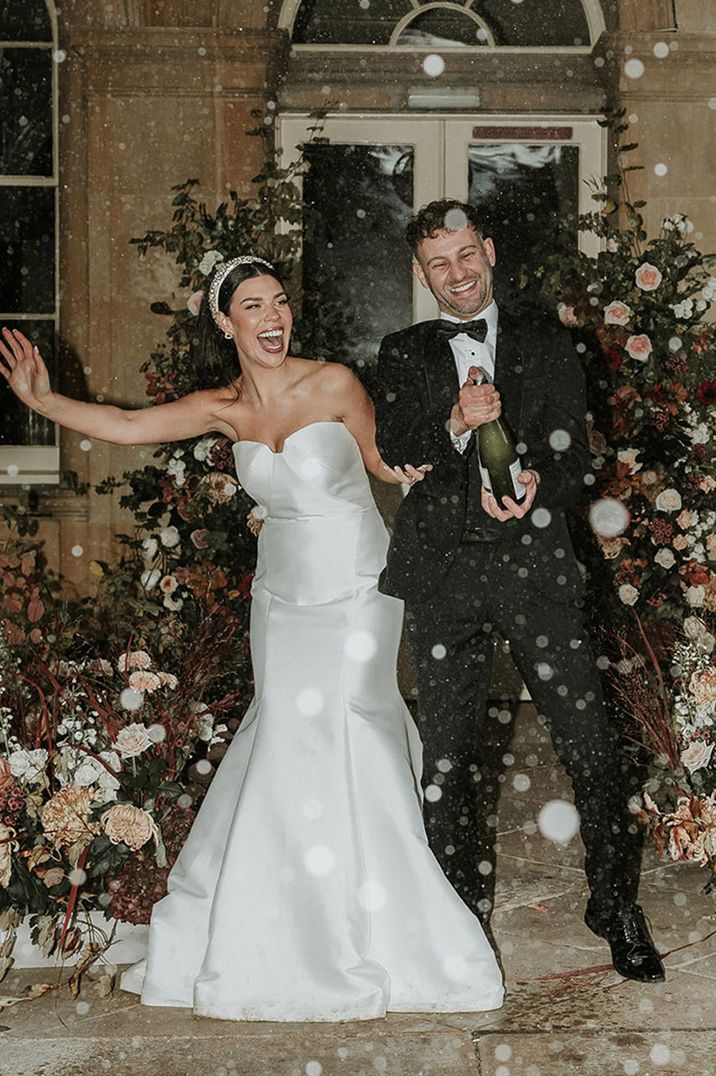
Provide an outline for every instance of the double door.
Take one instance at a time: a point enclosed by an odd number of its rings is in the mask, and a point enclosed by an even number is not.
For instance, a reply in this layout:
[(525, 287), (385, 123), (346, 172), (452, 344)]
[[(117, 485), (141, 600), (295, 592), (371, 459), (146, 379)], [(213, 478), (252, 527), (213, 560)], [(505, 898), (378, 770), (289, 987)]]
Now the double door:
[(348, 340), (342, 342), (345, 357), (359, 366), (372, 360), (385, 333), (435, 316), (435, 302), (411, 275), (411, 255), (404, 238), (406, 224), (416, 209), (432, 200), (449, 196), (478, 206), (497, 250), (496, 285), (498, 298), (517, 288), (519, 274), (533, 270), (538, 250), (561, 229), (570, 228), (574, 241), (590, 251), (588, 240), (577, 235), (576, 216), (593, 208), (590, 183), (604, 174), (605, 139), (596, 119), (581, 117), (473, 117), (462, 115), (390, 116), (365, 114), (327, 117), (317, 141), (310, 138), (316, 121), (307, 116), (287, 115), (280, 118), (279, 134), (285, 161), (302, 145), (309, 165), (303, 180), (303, 203), (314, 207), (313, 224), (303, 241), (303, 289), (344, 307), (352, 329)]

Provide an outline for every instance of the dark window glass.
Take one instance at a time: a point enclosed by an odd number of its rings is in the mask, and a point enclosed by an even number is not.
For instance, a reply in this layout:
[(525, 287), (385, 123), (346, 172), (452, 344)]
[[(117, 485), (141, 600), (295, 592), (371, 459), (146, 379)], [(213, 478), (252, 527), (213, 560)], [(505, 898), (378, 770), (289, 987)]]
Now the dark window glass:
[(52, 150), (52, 58), (49, 49), (0, 49), (0, 173), (7, 175), (28, 175), (51, 176), (53, 171)]
[(0, 0), (0, 41), (52, 41), (52, 28), (47, 6), (43, 0)]
[(525, 46), (563, 46), (586, 45), (590, 43), (588, 25), (581, 0), (525, 0), (519, 4), (511, 0), (474, 0), (472, 7), (476, 14), (480, 15), (493, 33), (496, 45)]
[[(497, 45), (514, 46), (561, 46), (588, 45), (590, 41), (587, 20), (580, 0), (525, 0), (519, 3), (514, 0), (474, 0), (471, 8), (489, 26)], [(395, 25), (412, 9), (408, 0), (303, 0), (294, 27), (293, 39), (295, 43), (384, 45), (389, 43)], [(414, 20), (406, 36), (401, 35), (401, 44), (413, 44), (418, 47), (434, 47), (441, 40), (470, 47), (481, 44), (465, 17), (464, 26), (459, 12), (447, 7), (426, 13), (423, 20)]]
[(497, 252), (496, 287), (500, 287), (503, 298), (513, 294), (521, 267), (526, 263), (529, 271), (537, 255), (529, 256), (559, 230), (563, 233), (565, 219), (574, 229), (574, 242), (577, 242), (576, 219), (578, 211), (579, 171), (579, 148), (575, 146), (507, 144), (487, 145), (469, 146), (469, 202), (480, 208), (485, 222), (484, 234), (493, 237)]
[[(55, 425), (22, 404), (10, 390), (4, 379), (0, 377), (0, 445), (16, 444), (55, 445)], [(55, 334), (54, 321), (9, 321), (3, 323), (9, 328), (19, 329), (38, 347), (49, 371), (53, 387), (57, 387)]]
[(35, 187), (0, 187), (0, 312), (55, 313), (55, 188)]
[(459, 45), (466, 46), (485, 45), (487, 38), (486, 31), (467, 15), (455, 10), (433, 9), (417, 15), (403, 30), (397, 40), (397, 45), (410, 45), (430, 47), (451, 46)]
[(310, 224), (305, 233), (303, 260), (304, 320), (320, 319), (328, 302), (340, 306), (346, 328), (341, 341), (341, 354), (328, 357), (340, 359), (344, 356), (359, 367), (374, 360), (382, 336), (412, 322), (412, 290), (409, 249), (405, 241), (405, 227), (413, 211), (413, 147), (402, 145), (350, 145), (314, 144), (305, 148), (310, 167), (304, 179), (304, 196)]
[(293, 41), (297, 43), (388, 45), (395, 25), (413, 9), (410, 0), (362, 0), (316, 0), (304, 0), (298, 13), (294, 27)]

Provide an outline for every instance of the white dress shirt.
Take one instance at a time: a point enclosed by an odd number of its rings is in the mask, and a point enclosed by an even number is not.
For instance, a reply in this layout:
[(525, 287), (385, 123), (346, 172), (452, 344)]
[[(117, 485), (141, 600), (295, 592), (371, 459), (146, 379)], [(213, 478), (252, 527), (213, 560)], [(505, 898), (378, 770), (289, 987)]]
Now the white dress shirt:
[[(466, 333), (460, 333), (451, 338), (449, 342), (454, 358), (459, 388), (465, 384), (470, 366), (481, 366), (490, 378), (494, 378), (497, 336), (498, 308), (494, 299), (488, 307), (470, 320), (484, 319), (487, 323), (487, 333), (484, 342), (476, 341)], [(462, 453), (466, 450), (474, 430), (468, 430), (459, 437), (451, 434), (453, 444), (458, 451)], [(441, 319), (457, 324), (463, 319), (441, 312)]]

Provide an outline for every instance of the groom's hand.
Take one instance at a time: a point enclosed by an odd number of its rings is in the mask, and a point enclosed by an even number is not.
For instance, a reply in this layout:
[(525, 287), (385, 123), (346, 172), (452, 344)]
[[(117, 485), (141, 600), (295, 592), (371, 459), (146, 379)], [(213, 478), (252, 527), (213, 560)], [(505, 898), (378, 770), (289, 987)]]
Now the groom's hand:
[(524, 498), (519, 503), (508, 497), (503, 498), (500, 506), (495, 497), (487, 493), (484, 486), (481, 491), (481, 499), (482, 507), (488, 515), (502, 522), (512, 518), (523, 518), (530, 510), (533, 504), (540, 481), (540, 476), (538, 472), (532, 469), (524, 469), (518, 477), (518, 481), (525, 486), (526, 493)]
[[(481, 384), (475, 383), (480, 375), (477, 367), (473, 366), (469, 368), (467, 380), (460, 390), (458, 402), (453, 410), (458, 412), (455, 416), (451, 415), (451, 420), (456, 420), (453, 424), (453, 433), (457, 436), (469, 429), (474, 429), (499, 417), (501, 413), (501, 403), (499, 393), (493, 385), (485, 383)], [(461, 430), (454, 428), (461, 424), (465, 427)]]

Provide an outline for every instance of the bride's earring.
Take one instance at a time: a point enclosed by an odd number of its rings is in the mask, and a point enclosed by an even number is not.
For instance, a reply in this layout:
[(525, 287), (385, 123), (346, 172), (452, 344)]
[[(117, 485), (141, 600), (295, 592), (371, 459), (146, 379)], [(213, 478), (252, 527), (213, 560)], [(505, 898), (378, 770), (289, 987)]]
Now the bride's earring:
[(228, 340), (232, 340), (233, 338), (233, 333), (229, 331), (225, 331), (224, 334), (224, 338)]

